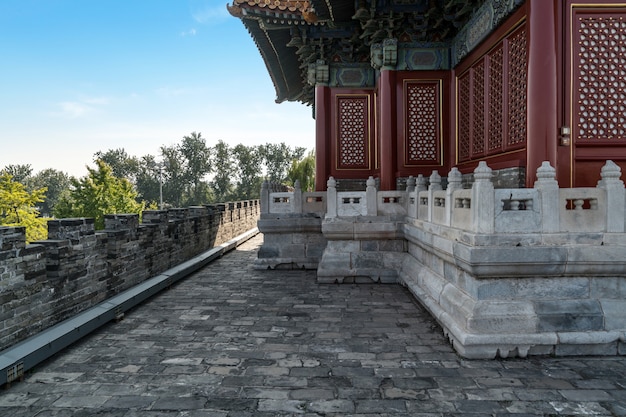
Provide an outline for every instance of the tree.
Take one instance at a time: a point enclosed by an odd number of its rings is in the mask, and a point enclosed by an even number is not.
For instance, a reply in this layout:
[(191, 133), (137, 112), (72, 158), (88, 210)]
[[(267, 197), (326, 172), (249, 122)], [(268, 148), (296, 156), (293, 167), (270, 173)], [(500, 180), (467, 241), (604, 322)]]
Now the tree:
[(4, 174), (4, 173), (8, 174), (12, 176), (13, 181), (18, 182), (25, 184), (25, 181), (31, 176), (32, 172), (32, 168), (30, 164), (17, 164), (15, 165), (11, 164), (4, 167), (0, 173), (0, 174)]
[(258, 147), (252, 146), (251, 147), (240, 144), (234, 147), (233, 154), (237, 176), (236, 189), (234, 198), (240, 200), (257, 199), (260, 195), (260, 189), (263, 181), (260, 169), (263, 159)]
[(215, 169), (215, 174), (210, 184), (215, 196), (215, 200), (218, 202), (222, 202), (227, 201), (233, 197), (233, 184), (232, 179), (235, 171), (233, 159), (232, 160), (233, 151), (227, 143), (221, 140), (220, 139), (213, 148), (213, 165)]
[(37, 189), (46, 188), (47, 190), (45, 200), (38, 205), (40, 213), (41, 213), (45, 216), (49, 216), (53, 213), (55, 204), (60, 200), (62, 195), (69, 192), (71, 184), (71, 178), (68, 174), (61, 171), (49, 168), (41, 171), (27, 179), (25, 183), (28, 190), (32, 192)]
[(140, 161), (135, 157), (130, 157), (123, 147), (117, 149), (111, 149), (105, 152), (98, 151), (94, 155), (94, 162), (101, 160), (110, 166), (115, 177), (127, 179), (134, 183), (139, 170)]
[(300, 181), (301, 189), (304, 191), (313, 191), (315, 184), (315, 155), (314, 151), (310, 151), (305, 157), (299, 160), (294, 160), (288, 172), (288, 181), (290, 185), (295, 185), (296, 180)]
[(26, 229), (26, 241), (30, 242), (38, 240), (43, 240), (47, 238), (47, 219), (40, 217), (36, 204), (44, 201), (46, 189), (42, 188), (28, 192), (23, 184), (14, 180), (12, 176), (6, 172), (0, 175), (0, 225), (7, 226), (24, 226)]
[(149, 154), (142, 157), (139, 162), (138, 170), (135, 181), (135, 186), (139, 196), (146, 206), (150, 206), (159, 207), (161, 198), (161, 185), (163, 181), (163, 164), (157, 162), (154, 156)]
[(161, 148), (163, 183), (163, 199), (170, 205), (174, 207), (181, 207), (188, 187), (183, 169), (184, 162), (176, 146), (162, 146)]
[(55, 207), (55, 216), (60, 217), (87, 217), (94, 218), (96, 229), (104, 229), (104, 214), (126, 214), (135, 213), (140, 214), (144, 206), (136, 201), (138, 195), (130, 181), (124, 178), (118, 178), (114, 176), (111, 167), (103, 161), (98, 160), (96, 169), (87, 167), (88, 175), (78, 180), (72, 179), (72, 189), (68, 195), (63, 197)]
[(201, 137), (201, 133), (193, 132), (188, 136), (184, 136), (182, 141), (178, 148), (178, 151), (182, 157), (184, 172), (184, 177), (189, 185), (187, 189), (186, 201), (186, 205), (195, 205), (207, 203), (209, 198), (208, 187), (205, 181), (206, 176), (211, 172), (211, 150), (206, 144), (205, 140)]
[(210, 151), (200, 133), (192, 132), (190, 136), (185, 136), (180, 144), (176, 146), (162, 146), (161, 151), (163, 175), (163, 190), (164, 200), (176, 207), (181, 207), (189, 205), (198, 205), (208, 203), (211, 199), (211, 193), (205, 179), (211, 171)]
[(307, 148), (297, 147), (293, 150), (288, 146), (285, 143), (275, 144), (268, 143), (260, 147), (267, 172), (267, 179), (272, 182), (276, 182), (281, 183), (285, 182), (287, 176), (287, 172), (294, 160), (299, 160), (304, 154)]

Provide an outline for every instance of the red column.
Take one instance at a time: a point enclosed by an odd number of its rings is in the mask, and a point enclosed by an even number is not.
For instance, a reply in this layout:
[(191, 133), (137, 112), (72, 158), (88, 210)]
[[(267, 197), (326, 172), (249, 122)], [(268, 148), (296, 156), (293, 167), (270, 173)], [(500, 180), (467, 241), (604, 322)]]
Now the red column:
[(396, 154), (396, 95), (395, 91), (396, 83), (396, 75), (395, 71), (382, 69), (380, 73), (379, 84), (380, 106), (380, 189), (384, 191), (392, 190), (396, 190), (396, 180), (395, 176), (397, 155)]
[(552, 166), (556, 168), (558, 134), (557, 117), (557, 52), (556, 29), (556, 14), (555, 7), (559, 0), (527, 0), (528, 26), (528, 69), (527, 126), (527, 160), (526, 187), (532, 187), (536, 179), (536, 171), (543, 161), (549, 161)]
[(316, 85), (315, 90), (315, 109), (316, 141), (315, 160), (316, 164), (315, 181), (315, 191), (326, 191), (326, 185), (329, 175), (329, 169), (328, 162), (331, 159), (329, 142), (330, 138), (329, 132), (330, 126), (330, 120), (328, 116), (330, 109), (330, 87), (323, 85)]

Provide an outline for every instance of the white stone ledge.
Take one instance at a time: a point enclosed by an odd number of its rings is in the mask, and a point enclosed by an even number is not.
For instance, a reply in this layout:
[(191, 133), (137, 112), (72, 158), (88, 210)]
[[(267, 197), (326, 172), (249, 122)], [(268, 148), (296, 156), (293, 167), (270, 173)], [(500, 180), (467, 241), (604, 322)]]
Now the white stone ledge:
[(393, 240), (403, 238), (402, 227), (402, 223), (389, 217), (379, 216), (361, 216), (359, 217), (342, 217), (326, 218), (322, 223), (321, 230), (325, 238), (329, 240)]
[(446, 261), (453, 263), (465, 271), (477, 277), (525, 277), (548, 276), (578, 276), (582, 274), (592, 274), (596, 276), (613, 276), (623, 274), (626, 269), (625, 245), (621, 245), (621, 240), (613, 239), (610, 244), (604, 244), (604, 234), (594, 235), (583, 234), (577, 239), (570, 235), (553, 238), (549, 244), (541, 244), (546, 240), (541, 236), (526, 235), (528, 244), (523, 245), (519, 242), (524, 238), (498, 235), (474, 235), (445, 226), (428, 224), (414, 220), (403, 225), (402, 234), (409, 242), (437, 255)]

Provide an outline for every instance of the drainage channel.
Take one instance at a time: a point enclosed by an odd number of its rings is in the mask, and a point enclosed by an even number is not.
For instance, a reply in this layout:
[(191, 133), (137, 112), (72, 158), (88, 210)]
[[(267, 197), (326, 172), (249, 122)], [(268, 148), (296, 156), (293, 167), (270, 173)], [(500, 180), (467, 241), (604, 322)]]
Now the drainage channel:
[(107, 323), (121, 317), (125, 312), (194, 272), (258, 234), (258, 229), (254, 228), (232, 239), (135, 286), (78, 314), (0, 352), (0, 386), (23, 379), (25, 372)]

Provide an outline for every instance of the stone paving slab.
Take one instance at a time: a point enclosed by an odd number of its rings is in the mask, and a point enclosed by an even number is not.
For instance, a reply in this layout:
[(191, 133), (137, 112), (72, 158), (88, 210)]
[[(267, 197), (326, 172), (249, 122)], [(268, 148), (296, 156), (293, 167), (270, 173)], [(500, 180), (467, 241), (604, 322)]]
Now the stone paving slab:
[(122, 321), (109, 324), (32, 370), (24, 381), (0, 391), (0, 416), (58, 417), (73, 416), (151, 417), (340, 416), (548, 416), (581, 415), (604, 416), (626, 415), (626, 359), (618, 357), (540, 358), (496, 360), (466, 360), (457, 356), (434, 321), (400, 285), (318, 285), (313, 271), (259, 271), (251, 268), (262, 236), (258, 236), (190, 277), (127, 313)]

